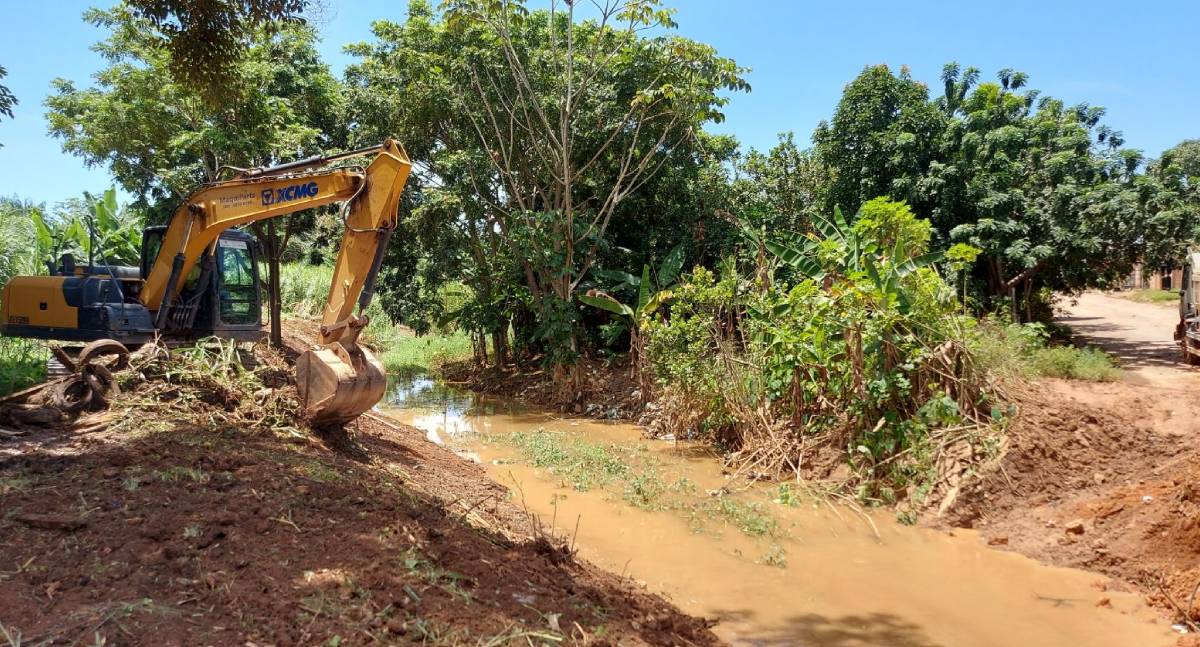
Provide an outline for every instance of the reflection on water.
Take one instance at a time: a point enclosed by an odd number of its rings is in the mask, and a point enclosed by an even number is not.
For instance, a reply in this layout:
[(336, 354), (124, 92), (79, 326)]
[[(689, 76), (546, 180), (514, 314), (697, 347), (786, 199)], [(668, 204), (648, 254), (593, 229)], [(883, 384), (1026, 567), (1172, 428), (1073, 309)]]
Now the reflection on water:
[(446, 445), (447, 441), (483, 431), (487, 424), (487, 418), (495, 413), (496, 406), (471, 392), (458, 389), (424, 375), (414, 374), (391, 376), (386, 397), (387, 407), (394, 411), (405, 411), (406, 422), (424, 431), (429, 440), (440, 445)]
[[(635, 507), (600, 489), (574, 491), (548, 471), (527, 465), (503, 437), (542, 428), (573, 438), (634, 448), (653, 458), (667, 482), (683, 476), (698, 486), (698, 497), (719, 490), (725, 479), (719, 462), (695, 445), (645, 440), (635, 425), (566, 418), (475, 395), (421, 376), (410, 376), (392, 383), (384, 410), (401, 421), (423, 429), (429, 438), (483, 464), (493, 479), (512, 488), (522, 504), (560, 536), (572, 539), (583, 557), (615, 573), (628, 573), (692, 614), (721, 620), (714, 629), (721, 638), (736, 645), (800, 645), (822, 647), (885, 645), (921, 647), (1037, 645), (1052, 647), (1164, 645), (1174, 642), (1170, 630), (1138, 595), (1097, 589), (1104, 577), (1083, 571), (1045, 566), (1015, 553), (990, 549), (971, 531), (948, 533), (898, 525), (886, 512), (872, 515), (879, 535), (862, 519), (825, 503), (805, 502), (794, 507), (768, 503), (780, 530), (773, 536), (749, 537), (735, 530), (697, 532), (696, 526), (673, 510)], [(732, 498), (764, 497), (760, 491), (727, 495)], [(785, 563), (764, 560), (771, 553), (785, 558)]]

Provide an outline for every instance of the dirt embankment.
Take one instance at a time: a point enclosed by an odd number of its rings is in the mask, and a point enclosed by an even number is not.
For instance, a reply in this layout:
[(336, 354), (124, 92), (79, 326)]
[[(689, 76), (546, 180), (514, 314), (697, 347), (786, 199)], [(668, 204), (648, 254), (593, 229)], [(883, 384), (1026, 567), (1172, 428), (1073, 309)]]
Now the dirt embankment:
[(1180, 362), (1181, 355), (1171, 338), (1177, 314), (1169, 308), (1132, 302), (1112, 295), (1089, 293), (1067, 305), (1060, 319), (1074, 329), (1078, 341), (1099, 346), (1116, 356), (1125, 372), (1121, 382), (1098, 384), (1047, 380), (1037, 384), (1037, 392), (1028, 396), (1009, 435), (1007, 451), (998, 469), (985, 475), (962, 495), (946, 520), (954, 525), (978, 528), (989, 542), (1048, 562), (1101, 572), (1136, 586), (1153, 602), (1180, 621), (1185, 614), (1200, 626), (1200, 596), (1192, 597), (1200, 581), (1200, 423), (1200, 372)]
[[(990, 544), (1020, 552), (1042, 561), (1099, 572), (1135, 585), (1166, 611), (1175, 613), (1174, 604), (1185, 608), (1195, 586), (1200, 583), (1200, 453), (1191, 439), (1159, 431), (1146, 413), (1155, 406), (1155, 392), (1125, 385), (1104, 391), (1123, 391), (1109, 403), (1096, 402), (1092, 386), (1045, 380), (1042, 393), (1027, 398), (1008, 436), (1008, 447), (1000, 465), (966, 489), (940, 524), (978, 529)], [(1200, 603), (1189, 612), (1193, 620), (1200, 620)]]
[(580, 382), (566, 393), (550, 372), (535, 364), (506, 366), (481, 369), (471, 361), (456, 362), (442, 367), (441, 376), (449, 382), (477, 392), (514, 400), (531, 405), (594, 418), (636, 420), (643, 412), (643, 394), (636, 378), (631, 372), (627, 358), (607, 362), (585, 359), (580, 362)]
[(177, 400), (170, 407), (132, 392), (110, 412), (82, 419), (74, 426), (0, 441), (0, 625), (19, 645), (105, 641), (111, 644), (464, 644), (716, 645), (705, 621), (684, 615), (664, 600), (573, 557), (559, 542), (541, 535), (502, 487), (489, 481), (481, 469), (426, 441), (419, 430), (367, 416), (346, 433), (327, 437), (253, 431), (229, 423), (221, 405), (193, 402), (190, 415), (179, 417)]

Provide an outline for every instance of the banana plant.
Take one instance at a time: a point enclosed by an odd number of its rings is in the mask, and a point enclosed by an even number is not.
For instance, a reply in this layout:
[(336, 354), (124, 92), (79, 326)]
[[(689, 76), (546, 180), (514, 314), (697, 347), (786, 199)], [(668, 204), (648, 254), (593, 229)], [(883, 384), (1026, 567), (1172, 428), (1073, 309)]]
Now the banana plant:
[(63, 253), (72, 253), (84, 261), (93, 255), (95, 262), (119, 265), (136, 265), (140, 256), (141, 230), (136, 214), (127, 209), (122, 209), (118, 203), (115, 188), (110, 188), (98, 197), (85, 192), (82, 204), (77, 200), (68, 202), (71, 206), (49, 217), (39, 209), (30, 209), (30, 217), (34, 226), (37, 258), (54, 264)]
[(777, 258), (803, 276), (820, 283), (831, 273), (843, 276), (865, 272), (884, 301), (897, 303), (902, 313), (907, 313), (910, 307), (910, 300), (900, 284), (902, 279), (917, 270), (941, 261), (944, 257), (943, 252), (932, 252), (908, 258), (898, 242), (890, 249), (881, 249), (878, 241), (866, 238), (848, 224), (840, 209), (835, 208), (832, 220), (817, 216), (813, 218), (814, 226), (821, 238), (785, 231), (773, 232), (770, 237), (762, 237), (745, 227), (742, 234), (754, 242), (759, 242)]
[(623, 303), (607, 292), (593, 289), (578, 297), (582, 303), (620, 316), (631, 333), (630, 353), (635, 372), (640, 369), (642, 349), (641, 329), (645, 323), (672, 295), (672, 288), (684, 263), (685, 251), (682, 245), (678, 245), (669, 252), (660, 265), (657, 275), (657, 282), (652, 278), (650, 264), (644, 264), (640, 278), (625, 272), (602, 270), (592, 270), (596, 276), (614, 283), (612, 291), (634, 290), (637, 296), (632, 304)]
[[(88, 223), (83, 233), (83, 242), (87, 251), (95, 251), (96, 262), (105, 262), (118, 265), (136, 265), (140, 256), (141, 232), (135, 217), (126, 209), (122, 209), (118, 203), (115, 188), (110, 188), (98, 197), (86, 192), (84, 194), (87, 210)], [(95, 250), (91, 249), (92, 237), (88, 235), (86, 228), (90, 228), (94, 236)]]

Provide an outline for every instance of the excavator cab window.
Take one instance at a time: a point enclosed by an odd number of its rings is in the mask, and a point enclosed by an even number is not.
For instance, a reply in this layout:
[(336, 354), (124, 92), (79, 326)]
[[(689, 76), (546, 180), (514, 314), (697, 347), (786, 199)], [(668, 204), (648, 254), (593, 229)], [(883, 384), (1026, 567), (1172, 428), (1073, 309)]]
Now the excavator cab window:
[(261, 314), (259, 304), (256, 265), (249, 241), (245, 240), (221, 238), (218, 245), (219, 295), (220, 318), (223, 324), (255, 324), (259, 322)]
[(148, 275), (161, 249), (167, 226), (152, 226), (144, 228), (143, 233), (141, 267), (141, 276), (144, 280)]

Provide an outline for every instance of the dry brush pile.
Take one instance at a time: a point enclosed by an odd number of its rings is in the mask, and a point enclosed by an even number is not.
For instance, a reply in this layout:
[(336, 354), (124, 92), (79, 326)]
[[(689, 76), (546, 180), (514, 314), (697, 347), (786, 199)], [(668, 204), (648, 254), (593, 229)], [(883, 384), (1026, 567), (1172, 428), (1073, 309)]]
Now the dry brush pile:
[(171, 349), (157, 342), (147, 343), (131, 353), (113, 342), (99, 342), (88, 345), (74, 358), (57, 347), (52, 349), (67, 373), (0, 400), (0, 425), (3, 438), (26, 436), (42, 429), (67, 427), (92, 430), (112, 426), (131, 427), (163, 421), (184, 421), (215, 427), (235, 427), (246, 430), (300, 433), (305, 421), (296, 396), (291, 367), (281, 353), (263, 343), (247, 347), (212, 337), (189, 347)]

